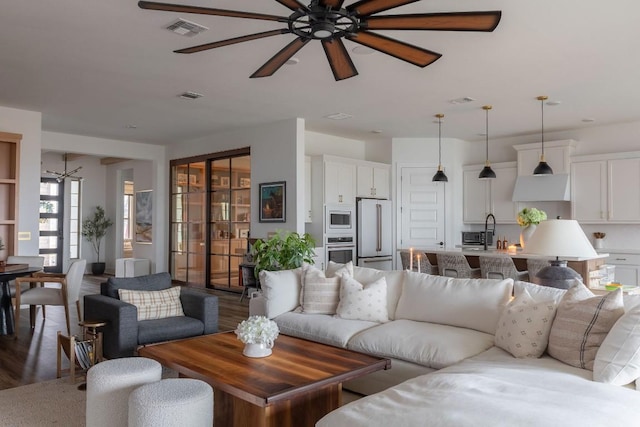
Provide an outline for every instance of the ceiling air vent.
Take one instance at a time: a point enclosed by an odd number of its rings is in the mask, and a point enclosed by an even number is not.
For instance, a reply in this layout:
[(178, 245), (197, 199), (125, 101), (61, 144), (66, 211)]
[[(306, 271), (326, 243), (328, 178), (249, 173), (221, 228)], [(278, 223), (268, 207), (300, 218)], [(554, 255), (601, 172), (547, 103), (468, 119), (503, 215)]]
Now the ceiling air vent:
[(193, 100), (203, 97), (203, 95), (195, 92), (189, 91), (188, 91), (179, 95), (180, 98), (186, 99)]
[(345, 113), (336, 113), (332, 114), (324, 116), (325, 118), (333, 120), (343, 120), (352, 118), (353, 116), (349, 114)]
[(208, 28), (196, 23), (180, 18), (165, 28), (171, 31), (180, 35), (191, 37), (196, 35), (209, 29)]

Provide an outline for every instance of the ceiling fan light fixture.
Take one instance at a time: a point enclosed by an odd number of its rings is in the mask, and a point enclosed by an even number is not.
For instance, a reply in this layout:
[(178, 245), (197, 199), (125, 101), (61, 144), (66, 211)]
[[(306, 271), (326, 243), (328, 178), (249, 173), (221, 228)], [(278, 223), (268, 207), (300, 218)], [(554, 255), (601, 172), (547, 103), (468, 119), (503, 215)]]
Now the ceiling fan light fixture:
[(490, 166), (489, 157), (488, 141), (489, 137), (488, 112), (492, 109), (492, 105), (486, 105), (482, 107), (486, 113), (486, 129), (485, 133), (486, 141), (486, 155), (485, 166), (482, 170), (479, 175), (479, 179), (492, 179), (497, 177), (495, 173)]
[(548, 97), (549, 96), (538, 96), (536, 99), (540, 101), (541, 105), (541, 155), (539, 164), (536, 167), (533, 172), (534, 176), (548, 175), (552, 175), (553, 171), (549, 164), (545, 161), (544, 150), (544, 104)]
[(335, 29), (335, 25), (327, 21), (317, 22), (317, 23), (313, 24), (312, 34), (314, 38), (319, 39), (325, 39), (329, 38), (334, 35)]
[(432, 182), (448, 182), (448, 179), (443, 170), (441, 160), (441, 120), (444, 116), (444, 114), (440, 113), (435, 115), (438, 120), (438, 127), (439, 131), (438, 136), (438, 146), (439, 160), (438, 169), (436, 173), (432, 178)]

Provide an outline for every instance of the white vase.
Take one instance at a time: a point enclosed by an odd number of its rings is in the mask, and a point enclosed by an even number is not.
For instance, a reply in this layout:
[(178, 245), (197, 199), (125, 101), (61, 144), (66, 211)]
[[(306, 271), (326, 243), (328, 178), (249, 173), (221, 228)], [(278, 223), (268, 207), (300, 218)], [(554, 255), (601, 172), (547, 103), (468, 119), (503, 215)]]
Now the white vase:
[(520, 235), (520, 244), (523, 249), (526, 247), (526, 242), (530, 239), (531, 235), (535, 232), (536, 228), (536, 224), (530, 224), (522, 229)]
[(269, 345), (264, 343), (246, 343), (242, 354), (248, 357), (257, 358), (266, 357), (272, 354), (272, 349), (273, 345)]

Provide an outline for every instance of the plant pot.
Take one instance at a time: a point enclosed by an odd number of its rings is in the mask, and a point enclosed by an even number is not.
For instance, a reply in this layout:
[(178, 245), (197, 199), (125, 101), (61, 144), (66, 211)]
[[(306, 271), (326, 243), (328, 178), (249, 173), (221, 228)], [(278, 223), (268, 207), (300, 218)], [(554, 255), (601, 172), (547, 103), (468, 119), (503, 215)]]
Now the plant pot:
[(104, 262), (94, 262), (91, 267), (93, 276), (94, 275), (103, 275), (105, 271), (106, 266)]
[(272, 354), (271, 346), (263, 343), (246, 343), (242, 354), (248, 357), (257, 358), (266, 357)]

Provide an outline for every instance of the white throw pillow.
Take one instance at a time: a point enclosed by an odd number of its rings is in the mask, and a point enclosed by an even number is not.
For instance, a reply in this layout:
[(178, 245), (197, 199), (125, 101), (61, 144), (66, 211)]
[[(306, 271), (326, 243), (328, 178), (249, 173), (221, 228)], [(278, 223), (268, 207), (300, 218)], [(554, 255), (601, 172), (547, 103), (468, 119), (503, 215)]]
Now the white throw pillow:
[(364, 285), (349, 276), (345, 275), (341, 277), (340, 294), (340, 300), (336, 312), (337, 316), (345, 319), (369, 321), (383, 323), (389, 320), (387, 308), (387, 284), (384, 276), (372, 283)]
[(337, 263), (333, 261), (329, 261), (325, 273), (326, 277), (334, 277), (338, 275), (347, 274), (353, 277), (354, 273), (354, 268), (352, 260), (345, 264)]
[(539, 302), (553, 300), (557, 306), (565, 294), (567, 290), (539, 285), (533, 283), (522, 281), (515, 281), (514, 286), (514, 297), (518, 298), (525, 289), (535, 302)]
[(584, 369), (593, 370), (594, 361), (599, 347), (615, 323), (624, 313), (622, 291), (619, 289), (603, 297), (593, 297), (591, 292), (582, 283), (578, 283), (568, 290), (559, 305), (549, 336), (548, 353), (554, 358), (572, 366)]
[(142, 291), (136, 290), (118, 289), (118, 292), (120, 300), (137, 306), (137, 321), (159, 319), (170, 317), (184, 316), (182, 305), (180, 299), (180, 287), (176, 286), (160, 291)]
[(499, 320), (495, 338), (495, 345), (507, 351), (517, 358), (538, 358), (543, 354), (547, 346), (550, 331), (556, 311), (556, 305), (553, 300), (537, 302), (530, 296), (527, 290), (523, 289), (521, 293), (505, 308)]
[(597, 352), (594, 364), (594, 372), (593, 377), (595, 381), (617, 385), (627, 385), (640, 377), (640, 306), (635, 306), (618, 320), (607, 335)]
[(263, 295), (266, 301), (266, 309), (265, 316), (271, 319), (276, 317), (284, 313), (295, 310), (299, 304), (301, 284), (302, 267), (291, 270), (273, 271), (262, 270), (259, 274), (260, 284)]
[(302, 279), (301, 304), (303, 313), (312, 314), (335, 314), (339, 300), (340, 284), (341, 275), (328, 278), (323, 271), (311, 266), (304, 266), (302, 274)]

